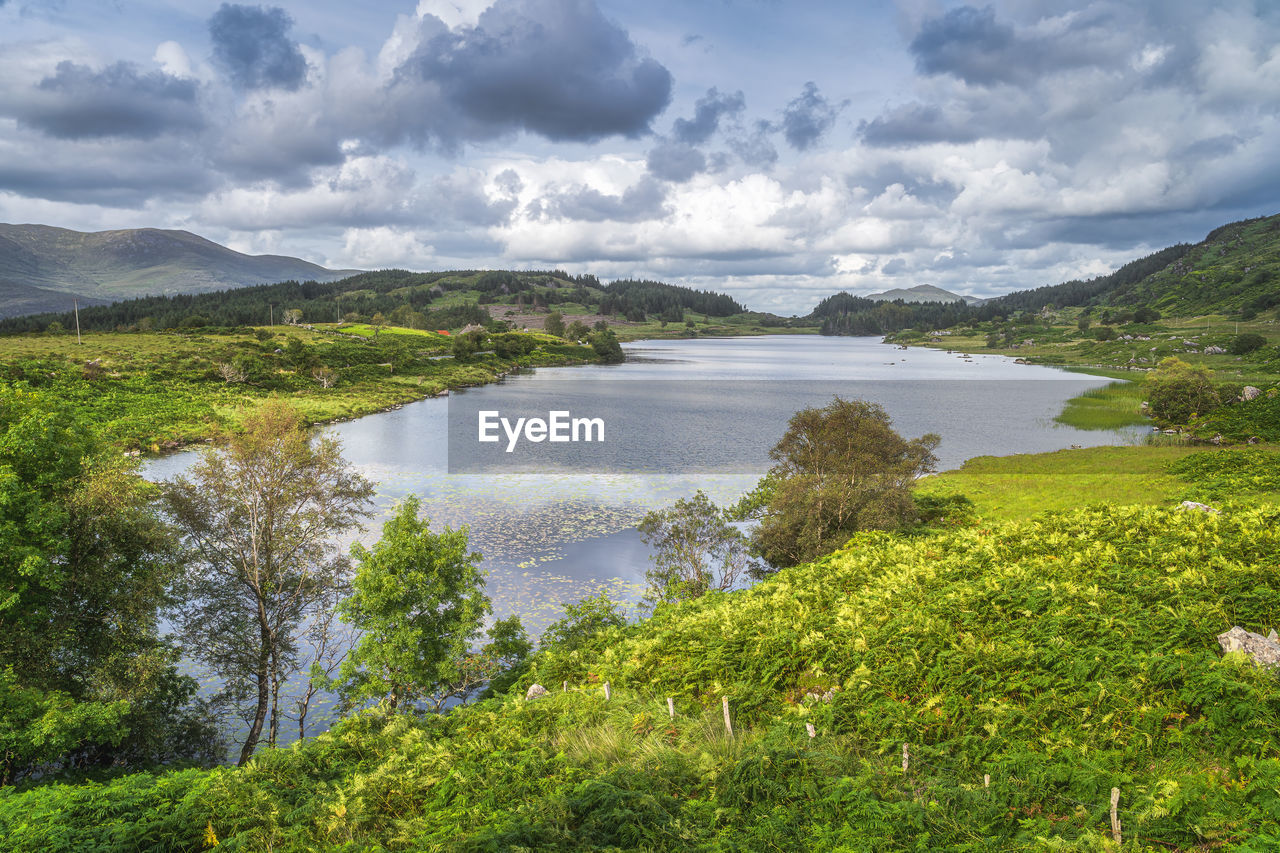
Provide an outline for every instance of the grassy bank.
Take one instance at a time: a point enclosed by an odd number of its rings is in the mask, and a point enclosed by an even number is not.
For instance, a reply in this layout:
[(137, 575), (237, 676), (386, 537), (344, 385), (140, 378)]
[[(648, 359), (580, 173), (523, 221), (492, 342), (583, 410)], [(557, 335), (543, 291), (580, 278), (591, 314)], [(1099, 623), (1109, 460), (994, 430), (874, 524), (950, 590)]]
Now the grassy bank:
[(593, 349), (539, 333), (529, 335), (534, 348), (527, 354), (502, 359), (490, 351), (459, 360), (451, 355), (451, 337), (405, 329), (340, 328), (275, 326), (270, 328), (210, 329), (153, 333), (142, 332), (85, 334), (80, 344), (74, 335), (33, 335), (0, 337), (0, 379), (49, 393), (99, 424), (106, 436), (122, 448), (156, 451), (210, 438), (226, 429), (234, 429), (242, 415), (273, 395), (287, 396), (310, 423), (360, 416), (457, 388), (485, 384), (512, 370), (528, 367), (593, 363), (599, 360)]

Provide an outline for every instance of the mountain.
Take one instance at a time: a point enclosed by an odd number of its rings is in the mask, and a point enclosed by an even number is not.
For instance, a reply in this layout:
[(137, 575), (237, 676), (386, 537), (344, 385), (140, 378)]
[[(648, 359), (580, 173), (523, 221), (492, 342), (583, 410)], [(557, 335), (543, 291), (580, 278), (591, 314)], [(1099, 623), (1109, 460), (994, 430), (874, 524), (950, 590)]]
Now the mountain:
[(31, 224), (0, 224), (0, 317), (41, 311), (68, 309), (71, 295), (82, 297), (82, 304), (99, 304), (143, 295), (196, 293), (289, 280), (329, 281), (351, 275), (353, 270), (334, 271), (300, 259), (275, 255), (245, 255), (186, 231), (149, 228), (88, 232)]
[(979, 305), (988, 300), (958, 294), (930, 285), (917, 285), (907, 288), (897, 288), (877, 294), (870, 294), (866, 298), (876, 301), (890, 301), (901, 300), (907, 303), (939, 302), (948, 303), (964, 302), (969, 305)]

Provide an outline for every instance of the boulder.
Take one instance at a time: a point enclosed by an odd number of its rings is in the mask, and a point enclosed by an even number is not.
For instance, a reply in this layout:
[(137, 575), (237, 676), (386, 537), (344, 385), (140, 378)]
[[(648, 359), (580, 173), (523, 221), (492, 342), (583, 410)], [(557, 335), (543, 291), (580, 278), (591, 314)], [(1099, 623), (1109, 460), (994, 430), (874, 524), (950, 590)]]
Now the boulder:
[(1204, 349), (1204, 354), (1225, 354), (1226, 350), (1220, 347), (1216, 346), (1209, 346)]
[(547, 695), (548, 691), (542, 686), (538, 684), (532, 684), (528, 689), (526, 693), (526, 701), (530, 701), (542, 696)]
[(1280, 643), (1276, 639), (1276, 633), (1274, 629), (1268, 637), (1248, 631), (1238, 626), (1216, 637), (1224, 653), (1243, 652), (1250, 656), (1257, 665), (1269, 668), (1280, 667)]
[(1239, 400), (1245, 402), (1252, 401), (1262, 394), (1261, 389), (1253, 386), (1245, 386), (1242, 390)]
[(1215, 508), (1202, 503), (1186, 500), (1181, 503), (1180, 508), (1186, 510), (1193, 510), (1211, 514), (1217, 514), (1221, 511)]

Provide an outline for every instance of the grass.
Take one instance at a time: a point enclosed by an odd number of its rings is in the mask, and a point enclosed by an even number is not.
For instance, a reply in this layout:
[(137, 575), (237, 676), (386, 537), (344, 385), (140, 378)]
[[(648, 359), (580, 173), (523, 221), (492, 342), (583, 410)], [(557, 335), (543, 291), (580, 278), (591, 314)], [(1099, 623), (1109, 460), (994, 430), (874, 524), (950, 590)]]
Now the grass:
[[(272, 328), (150, 333), (92, 333), (77, 344), (75, 335), (32, 335), (0, 337), (0, 381), (18, 383), (49, 394), (101, 426), (105, 436), (124, 449), (156, 452), (211, 438), (236, 427), (241, 417), (274, 395), (286, 395), (311, 424), (356, 417), (453, 389), (485, 384), (513, 368), (597, 362), (593, 350), (541, 334), (535, 336), (539, 347), (528, 355), (506, 360), (492, 354), (478, 354), (463, 363), (451, 357), (451, 339), (434, 333), (387, 327), (375, 339), (369, 326), (343, 327), (344, 334), (332, 334), (327, 326), (313, 328), (277, 326)], [(332, 371), (333, 385), (324, 388), (316, 378), (318, 370)], [(230, 378), (223, 372), (229, 364), (240, 370), (239, 378)]]
[(920, 494), (942, 496), (961, 494), (973, 501), (977, 514), (986, 521), (1025, 519), (1048, 510), (1064, 510), (1101, 504), (1122, 505), (1156, 505), (1176, 503), (1188, 485), (1167, 469), (1173, 463), (1197, 452), (1207, 452), (1203, 445), (1099, 447), (1003, 457), (986, 456), (971, 458), (959, 469), (939, 473), (921, 480), (917, 488)]
[(1131, 426), (1147, 424), (1149, 420), (1141, 413), (1140, 406), (1144, 398), (1142, 386), (1138, 383), (1127, 381), (1119, 381), (1100, 388), (1091, 389), (1067, 401), (1063, 411), (1054, 420), (1059, 423), (1084, 430), (1113, 430)]

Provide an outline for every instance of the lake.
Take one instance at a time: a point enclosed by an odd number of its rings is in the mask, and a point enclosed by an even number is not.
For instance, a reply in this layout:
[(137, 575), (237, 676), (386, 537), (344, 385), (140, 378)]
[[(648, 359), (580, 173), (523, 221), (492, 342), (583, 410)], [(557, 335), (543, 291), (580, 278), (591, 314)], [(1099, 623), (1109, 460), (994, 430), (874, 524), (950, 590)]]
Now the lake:
[[(929, 431), (940, 435), (940, 468), (954, 467), (974, 455), (1003, 455), (1137, 441), (1141, 429), (1087, 433), (1052, 422), (1067, 399), (1112, 380), (1017, 363), (1004, 357), (899, 348), (881, 343), (879, 338), (793, 336), (635, 342), (624, 346), (629, 360), (622, 365), (540, 369), (487, 386), (318, 429), (342, 442), (346, 459), (377, 485), (377, 516), (359, 538), (372, 542), (397, 498), (416, 493), (433, 526), (469, 527), (471, 546), (482, 553), (496, 619), (519, 613), (533, 637), (560, 614), (561, 606), (602, 589), (633, 606), (639, 599), (650, 554), (634, 526), (645, 513), (703, 489), (715, 502), (727, 504), (752, 487), (768, 465), (767, 453), (796, 409), (829, 402), (833, 393), (883, 404), (898, 432), (910, 439)], [(547, 464), (547, 460), (523, 460), (530, 469), (511, 474), (498, 467), (478, 473), (456, 473), (459, 424), (453, 424), (455, 465), (450, 466), (450, 411), (496, 408), (569, 395), (578, 407), (609, 396), (611, 416), (645, 424), (609, 463), (587, 474)], [(145, 472), (150, 479), (165, 479), (189, 467), (198, 450), (148, 461)], [(686, 460), (702, 460), (728, 448), (721, 468), (689, 476)], [(674, 399), (673, 390), (692, 389), (675, 414), (662, 403)], [(712, 443), (709, 423), (734, 438)]]

